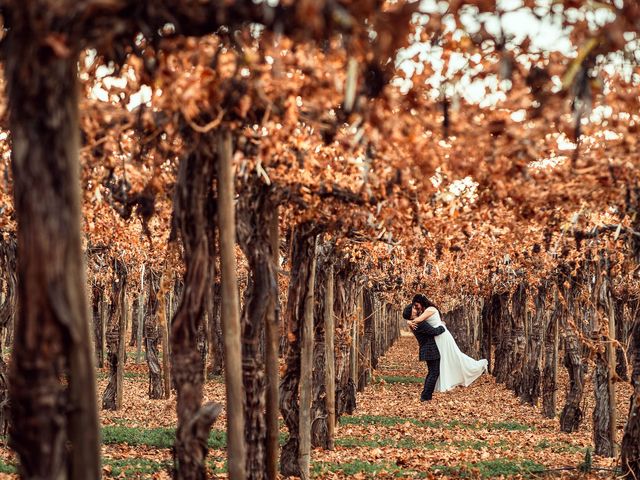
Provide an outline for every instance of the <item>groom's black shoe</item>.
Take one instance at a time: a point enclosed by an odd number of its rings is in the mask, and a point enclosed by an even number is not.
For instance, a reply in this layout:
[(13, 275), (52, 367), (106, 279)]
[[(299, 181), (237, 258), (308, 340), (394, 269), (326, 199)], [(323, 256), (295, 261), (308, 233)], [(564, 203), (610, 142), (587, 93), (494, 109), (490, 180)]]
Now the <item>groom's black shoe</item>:
[(420, 399), (421, 402), (425, 402), (433, 400), (431, 399), (433, 398), (428, 398), (424, 396), (421, 396)]

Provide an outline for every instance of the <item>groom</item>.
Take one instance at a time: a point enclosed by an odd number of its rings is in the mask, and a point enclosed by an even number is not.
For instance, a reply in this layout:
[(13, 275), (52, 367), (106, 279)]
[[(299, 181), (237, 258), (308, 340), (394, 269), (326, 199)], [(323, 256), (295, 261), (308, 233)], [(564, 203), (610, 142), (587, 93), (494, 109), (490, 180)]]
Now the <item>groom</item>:
[[(435, 340), (435, 336), (442, 334), (445, 330), (443, 326), (435, 328), (424, 321), (414, 326), (410, 324), (411, 329), (419, 344), (419, 360), (427, 363), (428, 370), (420, 400), (423, 401), (430, 401), (440, 372), (440, 354)], [(416, 294), (413, 299), (412, 304), (406, 306), (403, 312), (403, 318), (406, 320), (411, 320), (420, 316), (429, 305), (427, 298), (421, 294)]]

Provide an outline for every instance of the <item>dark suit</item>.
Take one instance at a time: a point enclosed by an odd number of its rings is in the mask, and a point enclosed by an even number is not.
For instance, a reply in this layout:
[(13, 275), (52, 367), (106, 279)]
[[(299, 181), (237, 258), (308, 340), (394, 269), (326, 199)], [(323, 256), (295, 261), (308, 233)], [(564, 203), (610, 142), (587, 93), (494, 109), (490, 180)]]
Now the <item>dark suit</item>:
[(440, 354), (435, 341), (435, 336), (442, 334), (446, 329), (442, 326), (435, 328), (428, 324), (427, 321), (419, 322), (413, 333), (418, 341), (419, 345), (419, 360), (427, 362), (428, 373), (425, 379), (423, 390), (421, 396), (421, 400), (426, 401), (431, 400), (433, 392), (439, 376), (440, 358)]

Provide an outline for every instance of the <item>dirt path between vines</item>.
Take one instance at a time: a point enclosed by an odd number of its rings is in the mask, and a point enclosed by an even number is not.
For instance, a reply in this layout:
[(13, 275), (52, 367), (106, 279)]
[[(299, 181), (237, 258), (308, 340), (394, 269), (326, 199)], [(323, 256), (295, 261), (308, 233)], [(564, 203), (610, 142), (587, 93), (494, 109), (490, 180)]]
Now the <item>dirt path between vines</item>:
[[(342, 417), (337, 430), (336, 447), (333, 451), (313, 450), (313, 477), (326, 479), (405, 478), (539, 478), (545, 476), (573, 478), (611, 478), (612, 471), (600, 470), (586, 476), (574, 468), (585, 462), (585, 455), (591, 444), (591, 414), (594, 396), (589, 388), (585, 395), (585, 420), (578, 433), (564, 434), (559, 431), (557, 418), (552, 420), (543, 418), (539, 409), (523, 404), (509, 391), (485, 374), (471, 386), (435, 395), (431, 403), (421, 403), (419, 397), (426, 366), (417, 361), (417, 347), (414, 337), (405, 333), (380, 362), (373, 383), (357, 396), (357, 410), (354, 415)], [(137, 365), (130, 359), (127, 365), (123, 409), (117, 412), (102, 412), (104, 478), (170, 479), (172, 430), (175, 426), (175, 396), (168, 400), (147, 400), (146, 365)], [(224, 413), (214, 425), (208, 464), (210, 477), (225, 478)], [(627, 384), (617, 384), (619, 439), (626, 419), (630, 389)], [(3, 445), (0, 449), (0, 478), (15, 478), (15, 455)], [(205, 393), (207, 400), (224, 402), (224, 385), (218, 379), (207, 382)], [(592, 465), (608, 470), (616, 466), (613, 460), (593, 456)], [(566, 378), (561, 375), (558, 414), (562, 405), (566, 387)], [(105, 373), (99, 372), (98, 391), (102, 392), (106, 384)]]

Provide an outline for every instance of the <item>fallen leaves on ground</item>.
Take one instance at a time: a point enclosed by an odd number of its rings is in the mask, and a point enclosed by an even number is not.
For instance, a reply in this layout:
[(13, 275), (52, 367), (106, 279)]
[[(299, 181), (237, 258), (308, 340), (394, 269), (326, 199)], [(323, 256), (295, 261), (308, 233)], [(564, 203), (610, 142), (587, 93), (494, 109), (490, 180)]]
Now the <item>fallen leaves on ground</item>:
[[(333, 451), (318, 449), (313, 450), (313, 466), (315, 478), (337, 479), (392, 478), (425, 478), (490, 477), (522, 478), (529, 472), (535, 476), (540, 468), (547, 470), (549, 475), (568, 478), (578, 476), (577, 468), (584, 460), (586, 451), (591, 445), (591, 414), (594, 401), (589, 377), (584, 399), (585, 419), (577, 432), (570, 434), (559, 432), (558, 419), (545, 419), (538, 408), (522, 404), (518, 398), (488, 375), (484, 375), (468, 388), (458, 388), (450, 392), (435, 394), (432, 403), (421, 403), (418, 398), (422, 387), (419, 379), (425, 374), (425, 365), (417, 361), (417, 347), (413, 336), (402, 336), (381, 361), (374, 375), (374, 382), (357, 396), (357, 409), (353, 416), (343, 417), (337, 431), (336, 446)], [(115, 412), (101, 411), (102, 426), (124, 426), (145, 429), (176, 426), (175, 395), (166, 400), (148, 400), (145, 367), (129, 360), (122, 409)], [(102, 447), (105, 478), (146, 478), (159, 480), (169, 478), (172, 458), (170, 449), (118, 443)], [(210, 473), (224, 479), (225, 451), (211, 449), (207, 463)], [(618, 415), (621, 428), (626, 418), (630, 390), (627, 384), (617, 383)], [(224, 403), (224, 384), (217, 380), (206, 382), (205, 399)], [(593, 456), (593, 467), (609, 469), (615, 468), (615, 460)], [(16, 456), (4, 446), (0, 450), (0, 459), (7, 465), (16, 464)], [(567, 379), (561, 368), (557, 412), (562, 406)], [(216, 431), (227, 428), (224, 412), (214, 425)], [(106, 378), (98, 381), (100, 395), (106, 384)], [(0, 473), (0, 478), (18, 478), (15, 474)], [(600, 471), (603, 477), (611, 477), (611, 471)], [(591, 474), (583, 478), (598, 478), (597, 472)], [(557, 470), (568, 467), (572, 470)]]

